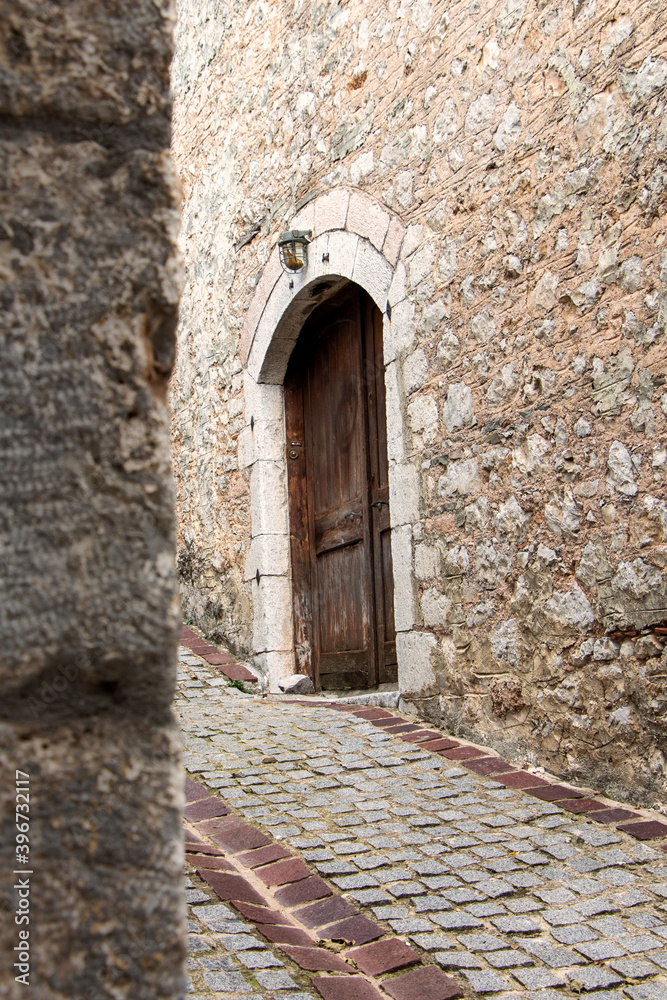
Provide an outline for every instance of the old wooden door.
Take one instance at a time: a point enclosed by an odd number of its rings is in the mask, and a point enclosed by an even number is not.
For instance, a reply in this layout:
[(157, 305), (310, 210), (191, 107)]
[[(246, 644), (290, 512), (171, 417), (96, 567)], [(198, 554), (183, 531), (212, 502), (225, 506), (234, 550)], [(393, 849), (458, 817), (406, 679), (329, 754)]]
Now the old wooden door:
[(358, 286), (349, 286), (309, 317), (293, 354), (285, 382), (287, 448), (294, 619), (297, 671), (310, 674), (317, 687), (334, 689), (366, 687), (397, 679), (390, 535), (388, 472), (381, 312)]

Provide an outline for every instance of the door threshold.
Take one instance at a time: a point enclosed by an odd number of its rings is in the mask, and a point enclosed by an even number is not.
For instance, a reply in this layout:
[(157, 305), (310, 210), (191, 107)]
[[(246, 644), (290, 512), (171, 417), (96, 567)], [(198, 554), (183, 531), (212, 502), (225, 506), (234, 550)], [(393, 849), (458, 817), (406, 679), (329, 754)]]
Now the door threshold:
[(401, 698), (397, 683), (392, 684), (382, 684), (370, 689), (339, 691), (327, 691), (326, 696), (331, 699), (343, 703), (356, 704), (396, 709)]

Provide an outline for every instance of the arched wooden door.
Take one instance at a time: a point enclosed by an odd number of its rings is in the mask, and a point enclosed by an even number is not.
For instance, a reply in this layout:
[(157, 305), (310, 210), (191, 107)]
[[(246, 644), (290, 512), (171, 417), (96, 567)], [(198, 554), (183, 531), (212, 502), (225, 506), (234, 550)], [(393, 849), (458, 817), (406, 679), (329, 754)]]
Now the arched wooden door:
[(315, 311), (306, 323), (290, 362), (285, 382), (286, 429), (296, 666), (298, 671), (310, 675), (318, 689), (364, 688), (397, 679), (390, 530), (387, 445), (381, 313), (363, 290), (351, 285)]

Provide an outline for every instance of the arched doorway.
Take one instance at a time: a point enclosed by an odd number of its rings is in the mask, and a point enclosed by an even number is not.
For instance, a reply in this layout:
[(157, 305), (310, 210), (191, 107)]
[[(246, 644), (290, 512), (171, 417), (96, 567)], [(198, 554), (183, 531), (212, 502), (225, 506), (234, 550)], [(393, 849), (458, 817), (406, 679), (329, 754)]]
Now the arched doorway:
[(297, 672), (310, 674), (318, 689), (364, 688), (397, 680), (383, 353), (383, 316), (364, 289), (351, 282), (308, 316), (291, 357), (284, 382), (295, 659)]

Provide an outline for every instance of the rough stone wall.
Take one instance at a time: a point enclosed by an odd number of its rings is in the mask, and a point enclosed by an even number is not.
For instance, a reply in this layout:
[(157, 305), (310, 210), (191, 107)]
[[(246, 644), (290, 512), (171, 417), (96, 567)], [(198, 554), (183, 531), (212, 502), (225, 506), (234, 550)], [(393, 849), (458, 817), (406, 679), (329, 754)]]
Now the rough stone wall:
[(411, 584), (395, 593), (403, 650), (402, 689), (427, 713), (461, 732), (501, 744), (519, 757), (533, 754), (557, 772), (601, 784), (618, 795), (665, 797), (667, 559), (665, 330), (667, 323), (667, 249), (664, 220), (667, 174), (667, 35), (663, 3), (592, 0), (558, 5), (526, 0), (483, 2), (216, 3), (181, 1), (175, 69), (175, 154), (184, 189), (187, 286), (174, 391), (182, 580), (188, 611), (206, 630), (248, 652), (252, 649), (251, 583), (241, 577), (249, 540), (249, 472), (238, 470), (237, 436), (246, 423), (237, 336), (277, 237), (309, 200), (330, 189), (362, 190), (407, 226), (393, 283), (405, 282), (390, 321), (398, 361), (387, 368), (387, 387), (408, 448), (400, 460), (412, 467), (417, 485), (413, 516), (400, 526), (400, 547), (411, 567)]
[[(1, 833), (0, 960), (3, 998), (132, 999), (181, 996), (185, 922), (182, 896), (180, 814), (182, 791), (178, 735), (170, 709), (174, 681), (178, 612), (173, 566), (173, 490), (169, 465), (166, 383), (173, 359), (180, 272), (175, 246), (178, 222), (169, 154), (170, 124), (169, 70), (173, 13), (168, 2), (113, 0), (1, 0), (0, 5), (0, 468), (0, 684)], [(26, 950), (28, 971), (14, 964)]]

